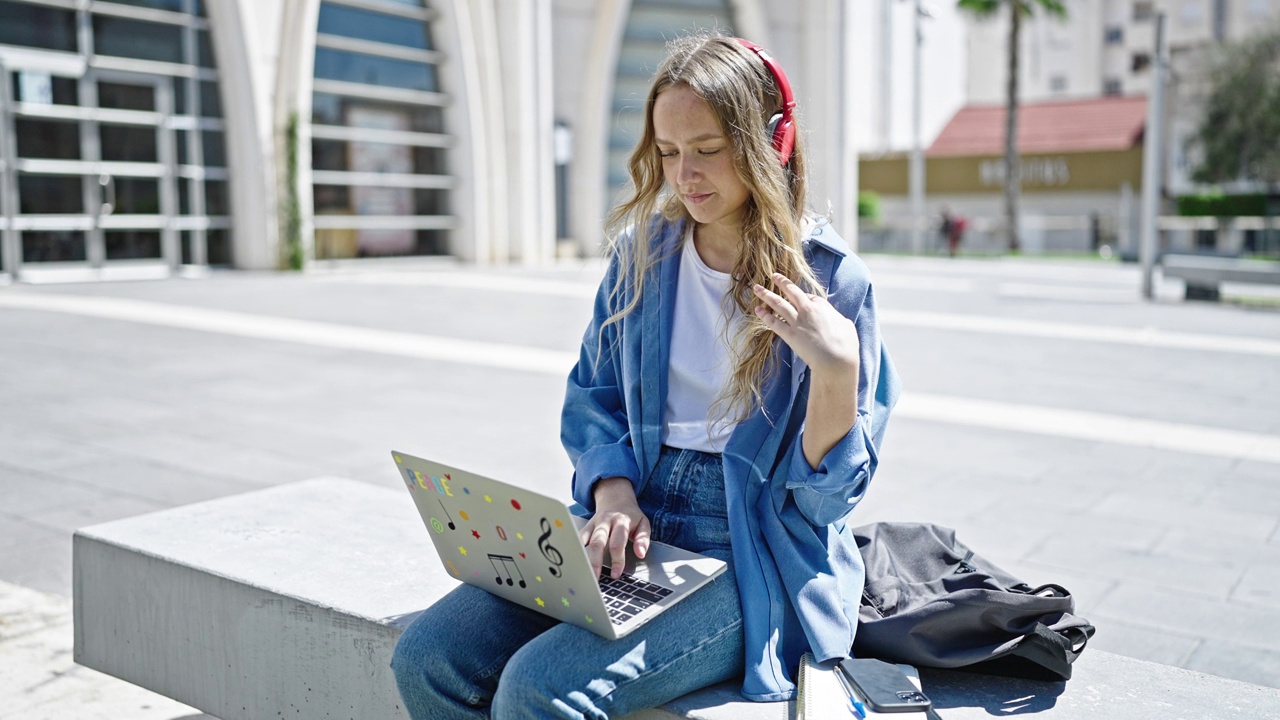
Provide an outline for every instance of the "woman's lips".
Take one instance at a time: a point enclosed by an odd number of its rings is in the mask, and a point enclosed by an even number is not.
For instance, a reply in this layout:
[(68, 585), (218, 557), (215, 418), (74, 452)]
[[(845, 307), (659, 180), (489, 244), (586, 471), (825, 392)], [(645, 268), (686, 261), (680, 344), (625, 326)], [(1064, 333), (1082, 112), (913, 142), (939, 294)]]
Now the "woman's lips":
[(703, 202), (711, 196), (711, 193), (706, 193), (704, 194), (689, 194), (685, 196), (687, 201), (693, 204), (699, 204)]

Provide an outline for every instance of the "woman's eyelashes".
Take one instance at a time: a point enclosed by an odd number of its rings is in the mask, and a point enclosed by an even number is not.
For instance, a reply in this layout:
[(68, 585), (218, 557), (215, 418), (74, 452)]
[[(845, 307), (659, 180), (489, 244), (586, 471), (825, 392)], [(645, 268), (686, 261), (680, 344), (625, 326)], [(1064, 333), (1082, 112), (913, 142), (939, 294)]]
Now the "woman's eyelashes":
[[(715, 148), (713, 149), (701, 149), (697, 151), (697, 154), (705, 157), (709, 157), (717, 155), (722, 152), (724, 148)], [(671, 158), (676, 157), (679, 153), (675, 150), (663, 150), (659, 149), (659, 154), (661, 158)]]

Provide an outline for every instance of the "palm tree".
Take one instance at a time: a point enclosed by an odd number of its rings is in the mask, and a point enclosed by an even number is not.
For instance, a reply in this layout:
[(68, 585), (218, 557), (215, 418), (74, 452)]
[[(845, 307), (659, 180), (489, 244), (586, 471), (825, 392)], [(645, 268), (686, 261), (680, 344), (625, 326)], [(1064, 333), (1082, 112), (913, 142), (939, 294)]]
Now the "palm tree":
[(1005, 155), (1005, 187), (1006, 231), (1010, 251), (1019, 251), (1018, 226), (1018, 207), (1020, 188), (1019, 155), (1016, 141), (1019, 103), (1019, 82), (1018, 78), (1021, 26), (1023, 18), (1039, 10), (1060, 18), (1067, 16), (1064, 0), (957, 0), (958, 7), (982, 18), (993, 17), (1005, 7), (1009, 7), (1011, 18), (1007, 53), (1008, 76), (1007, 81)]

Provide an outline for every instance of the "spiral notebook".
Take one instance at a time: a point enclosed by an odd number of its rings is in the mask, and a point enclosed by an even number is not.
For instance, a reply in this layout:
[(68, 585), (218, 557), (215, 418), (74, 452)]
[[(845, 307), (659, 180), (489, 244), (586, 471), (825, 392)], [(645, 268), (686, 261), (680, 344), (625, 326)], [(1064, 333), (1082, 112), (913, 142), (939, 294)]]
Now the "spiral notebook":
[[(795, 716), (795, 720), (835, 720), (858, 719), (843, 685), (836, 675), (837, 671), (837, 662), (817, 663), (810, 653), (805, 653), (800, 662)], [(865, 718), (891, 718), (897, 720), (908, 720), (912, 718), (937, 717), (932, 713), (882, 713), (866, 708)], [(921, 685), (918, 671), (910, 665), (897, 665), (919, 690)]]

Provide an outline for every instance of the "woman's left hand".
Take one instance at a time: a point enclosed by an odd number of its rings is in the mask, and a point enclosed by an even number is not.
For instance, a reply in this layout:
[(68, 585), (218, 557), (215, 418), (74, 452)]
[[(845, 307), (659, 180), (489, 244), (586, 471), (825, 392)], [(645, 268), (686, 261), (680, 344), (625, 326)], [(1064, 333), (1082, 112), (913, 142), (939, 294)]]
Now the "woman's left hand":
[(753, 287), (756, 297), (763, 303), (754, 310), (768, 328), (776, 334), (818, 375), (843, 374), (852, 371), (855, 377), (860, 363), (859, 342), (854, 323), (834, 308), (826, 298), (806, 293), (796, 284), (781, 274), (773, 273), (772, 280), (784, 292), (781, 296), (757, 284)]

